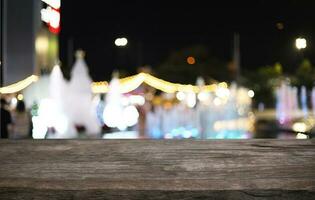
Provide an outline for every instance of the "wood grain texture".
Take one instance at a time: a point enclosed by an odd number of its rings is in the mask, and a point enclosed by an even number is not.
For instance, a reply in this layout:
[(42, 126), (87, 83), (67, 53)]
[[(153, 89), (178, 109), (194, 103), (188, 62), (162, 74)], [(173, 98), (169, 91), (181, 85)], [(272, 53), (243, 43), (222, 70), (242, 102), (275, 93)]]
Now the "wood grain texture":
[(0, 199), (214, 199), (315, 199), (315, 140), (212, 140), (205, 141), (183, 140), (29, 140), (0, 140)]

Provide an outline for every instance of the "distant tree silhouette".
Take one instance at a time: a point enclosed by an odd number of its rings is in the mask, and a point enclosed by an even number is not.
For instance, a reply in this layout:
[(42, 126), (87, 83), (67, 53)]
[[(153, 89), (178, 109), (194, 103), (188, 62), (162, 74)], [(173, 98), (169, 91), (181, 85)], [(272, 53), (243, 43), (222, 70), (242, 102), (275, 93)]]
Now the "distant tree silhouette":
[(221, 81), (225, 81), (229, 79), (229, 72), (227, 66), (227, 62), (222, 61), (212, 56), (209, 52), (207, 48), (201, 45), (197, 45), (195, 46), (179, 50), (172, 52), (168, 58), (159, 66), (156, 71), (160, 77), (170, 81), (175, 82), (195, 84), (197, 77), (201, 76), (205, 79), (207, 83), (212, 82), (216, 80)]

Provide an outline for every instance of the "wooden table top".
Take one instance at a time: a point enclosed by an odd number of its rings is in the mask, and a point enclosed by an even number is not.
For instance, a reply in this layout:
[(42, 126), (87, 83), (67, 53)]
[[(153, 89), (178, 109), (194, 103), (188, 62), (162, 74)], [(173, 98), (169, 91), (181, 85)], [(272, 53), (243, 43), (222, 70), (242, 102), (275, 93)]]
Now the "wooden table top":
[(191, 140), (0, 140), (0, 199), (210, 199), (315, 199), (315, 140), (209, 140), (205, 141)]

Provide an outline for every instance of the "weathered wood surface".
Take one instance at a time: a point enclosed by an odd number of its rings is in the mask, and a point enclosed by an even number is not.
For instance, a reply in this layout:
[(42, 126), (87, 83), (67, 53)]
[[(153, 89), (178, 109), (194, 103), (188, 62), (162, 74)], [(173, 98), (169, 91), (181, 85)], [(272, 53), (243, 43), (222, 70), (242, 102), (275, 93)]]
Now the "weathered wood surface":
[(315, 140), (226, 140), (204, 141), (182, 140), (162, 140), (158, 141), (146, 140), (0, 140), (0, 199), (315, 199)]

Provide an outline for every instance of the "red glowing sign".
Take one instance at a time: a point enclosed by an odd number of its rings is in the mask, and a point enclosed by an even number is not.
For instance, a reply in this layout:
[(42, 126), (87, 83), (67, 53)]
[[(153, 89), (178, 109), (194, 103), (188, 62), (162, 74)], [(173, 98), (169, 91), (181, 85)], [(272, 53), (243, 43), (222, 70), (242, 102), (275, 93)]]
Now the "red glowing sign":
[[(41, 11), (41, 19), (48, 25), (49, 29), (52, 33), (57, 34), (59, 33), (61, 28), (60, 25), (60, 21), (61, 17), (60, 13), (60, 0), (59, 0), (52, 1), (54, 0), (47, 1), (48, 0), (44, 1), (46, 3), (50, 2), (50, 4), (48, 4), (47, 8), (43, 8)], [(51, 2), (57, 2), (59, 1), (59, 4), (57, 3), (58, 6), (55, 4), (51, 4)]]

